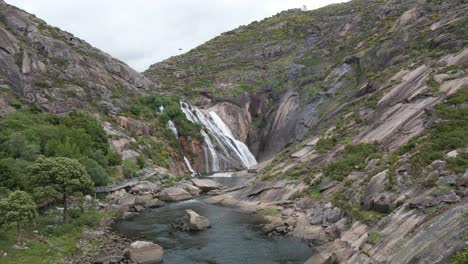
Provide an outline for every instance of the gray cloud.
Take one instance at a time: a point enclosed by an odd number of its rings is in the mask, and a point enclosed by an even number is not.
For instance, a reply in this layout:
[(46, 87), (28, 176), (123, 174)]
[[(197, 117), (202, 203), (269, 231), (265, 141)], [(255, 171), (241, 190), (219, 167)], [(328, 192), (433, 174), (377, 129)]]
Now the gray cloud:
[(331, 3), (344, 2), (344, 0), (203, 0), (196, 1), (192, 0), (57, 0), (5, 0), (9, 3), (36, 15), (52, 25), (68, 31), (85, 40), (94, 46), (124, 61), (139, 71), (147, 69), (149, 65), (180, 53), (179, 48), (187, 51), (224, 32), (245, 24), (268, 17), (286, 9), (299, 8), (305, 5), (311, 10)]

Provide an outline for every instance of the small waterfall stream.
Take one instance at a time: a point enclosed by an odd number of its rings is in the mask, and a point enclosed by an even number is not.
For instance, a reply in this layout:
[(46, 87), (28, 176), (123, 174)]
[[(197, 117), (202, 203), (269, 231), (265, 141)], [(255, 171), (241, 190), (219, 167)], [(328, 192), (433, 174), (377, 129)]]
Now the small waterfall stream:
[(207, 166), (207, 172), (217, 172), (221, 171), (245, 169), (257, 164), (257, 162), (254, 156), (245, 144), (234, 137), (233, 133), (217, 114), (213, 111), (202, 110), (192, 106), (184, 102), (180, 102), (181, 108), (189, 121), (200, 124), (203, 126), (201, 133), (204, 139), (205, 157), (205, 163)]

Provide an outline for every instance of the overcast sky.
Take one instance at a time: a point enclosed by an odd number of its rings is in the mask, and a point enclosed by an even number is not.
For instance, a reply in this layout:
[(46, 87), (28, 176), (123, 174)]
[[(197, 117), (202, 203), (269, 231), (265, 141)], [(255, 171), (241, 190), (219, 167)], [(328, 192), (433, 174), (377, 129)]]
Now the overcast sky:
[(144, 71), (152, 64), (189, 50), (222, 33), (243, 25), (275, 14), (281, 11), (292, 8), (299, 8), (305, 5), (310, 10), (332, 3), (345, 2), (341, 0), (6, 0), (6, 2), (21, 8), (43, 19), (49, 24), (65, 30), (85, 40), (94, 46), (125, 62), (139, 71)]

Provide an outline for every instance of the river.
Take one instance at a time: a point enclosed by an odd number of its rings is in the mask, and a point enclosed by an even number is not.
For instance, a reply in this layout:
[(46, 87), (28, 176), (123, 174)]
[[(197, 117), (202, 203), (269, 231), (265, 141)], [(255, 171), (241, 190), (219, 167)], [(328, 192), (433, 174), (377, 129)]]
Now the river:
[[(187, 201), (168, 204), (160, 208), (146, 210), (141, 214), (129, 220), (122, 220), (114, 225), (115, 229), (128, 238), (153, 241), (164, 247), (164, 264), (187, 264), (191, 263), (230, 264), (303, 264), (315, 251), (304, 242), (290, 237), (267, 237), (261, 230), (261, 224), (267, 223), (262, 217), (255, 214), (245, 212), (235, 208), (209, 204), (202, 200), (207, 197), (201, 197)], [(212, 227), (206, 231), (185, 233), (177, 230), (171, 225), (176, 219), (183, 215), (185, 209), (191, 209), (210, 220)], [(243, 180), (236, 177), (210, 177), (221, 182), (227, 186), (232, 186)]]

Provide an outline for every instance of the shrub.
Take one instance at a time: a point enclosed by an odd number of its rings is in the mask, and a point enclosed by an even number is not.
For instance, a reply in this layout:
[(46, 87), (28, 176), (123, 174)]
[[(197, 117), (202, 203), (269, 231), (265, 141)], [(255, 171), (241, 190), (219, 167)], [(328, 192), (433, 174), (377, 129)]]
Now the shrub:
[(324, 170), (324, 175), (333, 179), (341, 181), (355, 169), (362, 170), (365, 166), (365, 160), (369, 157), (377, 152), (376, 146), (372, 144), (363, 144), (351, 145), (346, 146), (341, 158), (329, 164)]

